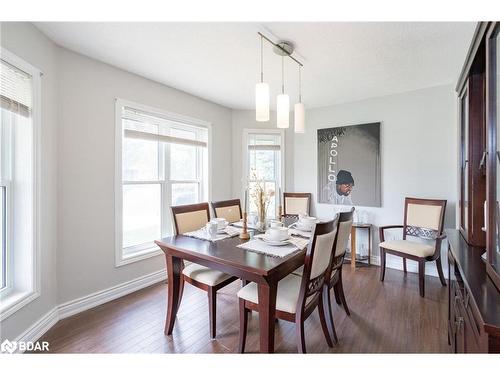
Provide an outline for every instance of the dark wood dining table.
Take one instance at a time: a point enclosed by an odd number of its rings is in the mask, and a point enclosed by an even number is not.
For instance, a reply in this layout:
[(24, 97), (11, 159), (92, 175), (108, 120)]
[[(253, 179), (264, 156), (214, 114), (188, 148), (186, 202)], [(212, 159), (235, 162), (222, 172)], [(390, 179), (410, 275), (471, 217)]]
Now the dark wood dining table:
[(305, 248), (301, 250), (282, 258), (273, 257), (239, 248), (236, 246), (246, 241), (235, 237), (213, 242), (180, 235), (175, 235), (154, 242), (163, 250), (166, 258), (168, 294), (167, 315), (165, 329), (166, 335), (171, 335), (173, 330), (178, 309), (182, 290), (182, 261), (185, 260), (206, 266), (240, 278), (246, 281), (258, 283), (260, 343), (260, 353), (274, 353), (275, 318), (277, 289), (279, 280), (286, 276), (299, 267), (304, 264)]

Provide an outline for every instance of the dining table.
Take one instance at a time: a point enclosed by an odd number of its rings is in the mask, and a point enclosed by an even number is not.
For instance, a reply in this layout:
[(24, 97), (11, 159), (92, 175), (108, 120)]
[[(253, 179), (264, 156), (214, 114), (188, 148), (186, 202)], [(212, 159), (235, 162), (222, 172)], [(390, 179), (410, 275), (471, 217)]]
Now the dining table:
[(154, 242), (164, 251), (166, 260), (168, 295), (165, 334), (171, 335), (174, 327), (183, 289), (182, 269), (184, 260), (202, 265), (237, 277), (246, 282), (255, 282), (258, 286), (259, 311), (260, 353), (274, 353), (274, 345), (276, 302), (278, 284), (280, 280), (304, 264), (306, 247), (284, 257), (276, 257), (243, 249), (237, 246), (249, 240), (243, 240), (236, 236), (214, 242), (182, 235), (173, 235)]

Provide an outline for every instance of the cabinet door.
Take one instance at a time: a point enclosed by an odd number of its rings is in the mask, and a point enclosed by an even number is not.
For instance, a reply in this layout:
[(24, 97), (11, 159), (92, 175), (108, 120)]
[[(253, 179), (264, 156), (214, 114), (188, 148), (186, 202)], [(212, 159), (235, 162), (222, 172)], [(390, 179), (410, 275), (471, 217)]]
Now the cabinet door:
[(488, 181), (487, 194), (488, 205), (487, 206), (487, 216), (489, 219), (487, 223), (487, 230), (488, 234), (487, 238), (488, 260), (489, 265), (488, 272), (500, 290), (500, 210), (499, 206), (500, 194), (500, 34), (500, 25), (497, 23), (492, 26), (487, 38), (487, 65), (487, 109), (488, 117), (487, 122), (488, 130), (487, 134), (488, 138), (488, 168), (487, 177)]

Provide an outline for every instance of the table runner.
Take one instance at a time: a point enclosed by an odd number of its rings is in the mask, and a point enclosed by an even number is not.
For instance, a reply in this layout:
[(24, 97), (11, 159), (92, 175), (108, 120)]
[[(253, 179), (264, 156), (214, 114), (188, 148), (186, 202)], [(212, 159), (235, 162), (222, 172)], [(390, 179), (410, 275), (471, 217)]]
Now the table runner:
[(260, 239), (264, 235), (256, 235), (253, 239), (249, 241), (239, 245), (237, 247), (250, 251), (267, 255), (268, 256), (281, 258), (303, 249), (308, 245), (309, 241), (310, 240), (302, 238), (296, 237), (291, 237), (289, 241), (291, 244), (280, 246), (272, 246)]
[(213, 238), (209, 235), (205, 227), (201, 228), (198, 230), (184, 233), (185, 237), (186, 236), (209, 241), (214, 242), (240, 235), (241, 229), (228, 226), (222, 231), (225, 233), (217, 233), (215, 237)]

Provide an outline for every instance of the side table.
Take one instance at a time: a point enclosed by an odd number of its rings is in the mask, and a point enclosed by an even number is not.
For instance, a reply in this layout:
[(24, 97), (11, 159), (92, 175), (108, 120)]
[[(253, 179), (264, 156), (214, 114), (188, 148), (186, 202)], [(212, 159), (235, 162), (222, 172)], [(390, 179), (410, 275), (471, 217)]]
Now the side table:
[(372, 236), (372, 224), (368, 223), (357, 223), (353, 222), (351, 229), (351, 269), (355, 271), (356, 265), (356, 235), (357, 229), (367, 229), (368, 233), (368, 266), (372, 265), (371, 264), (371, 258)]

